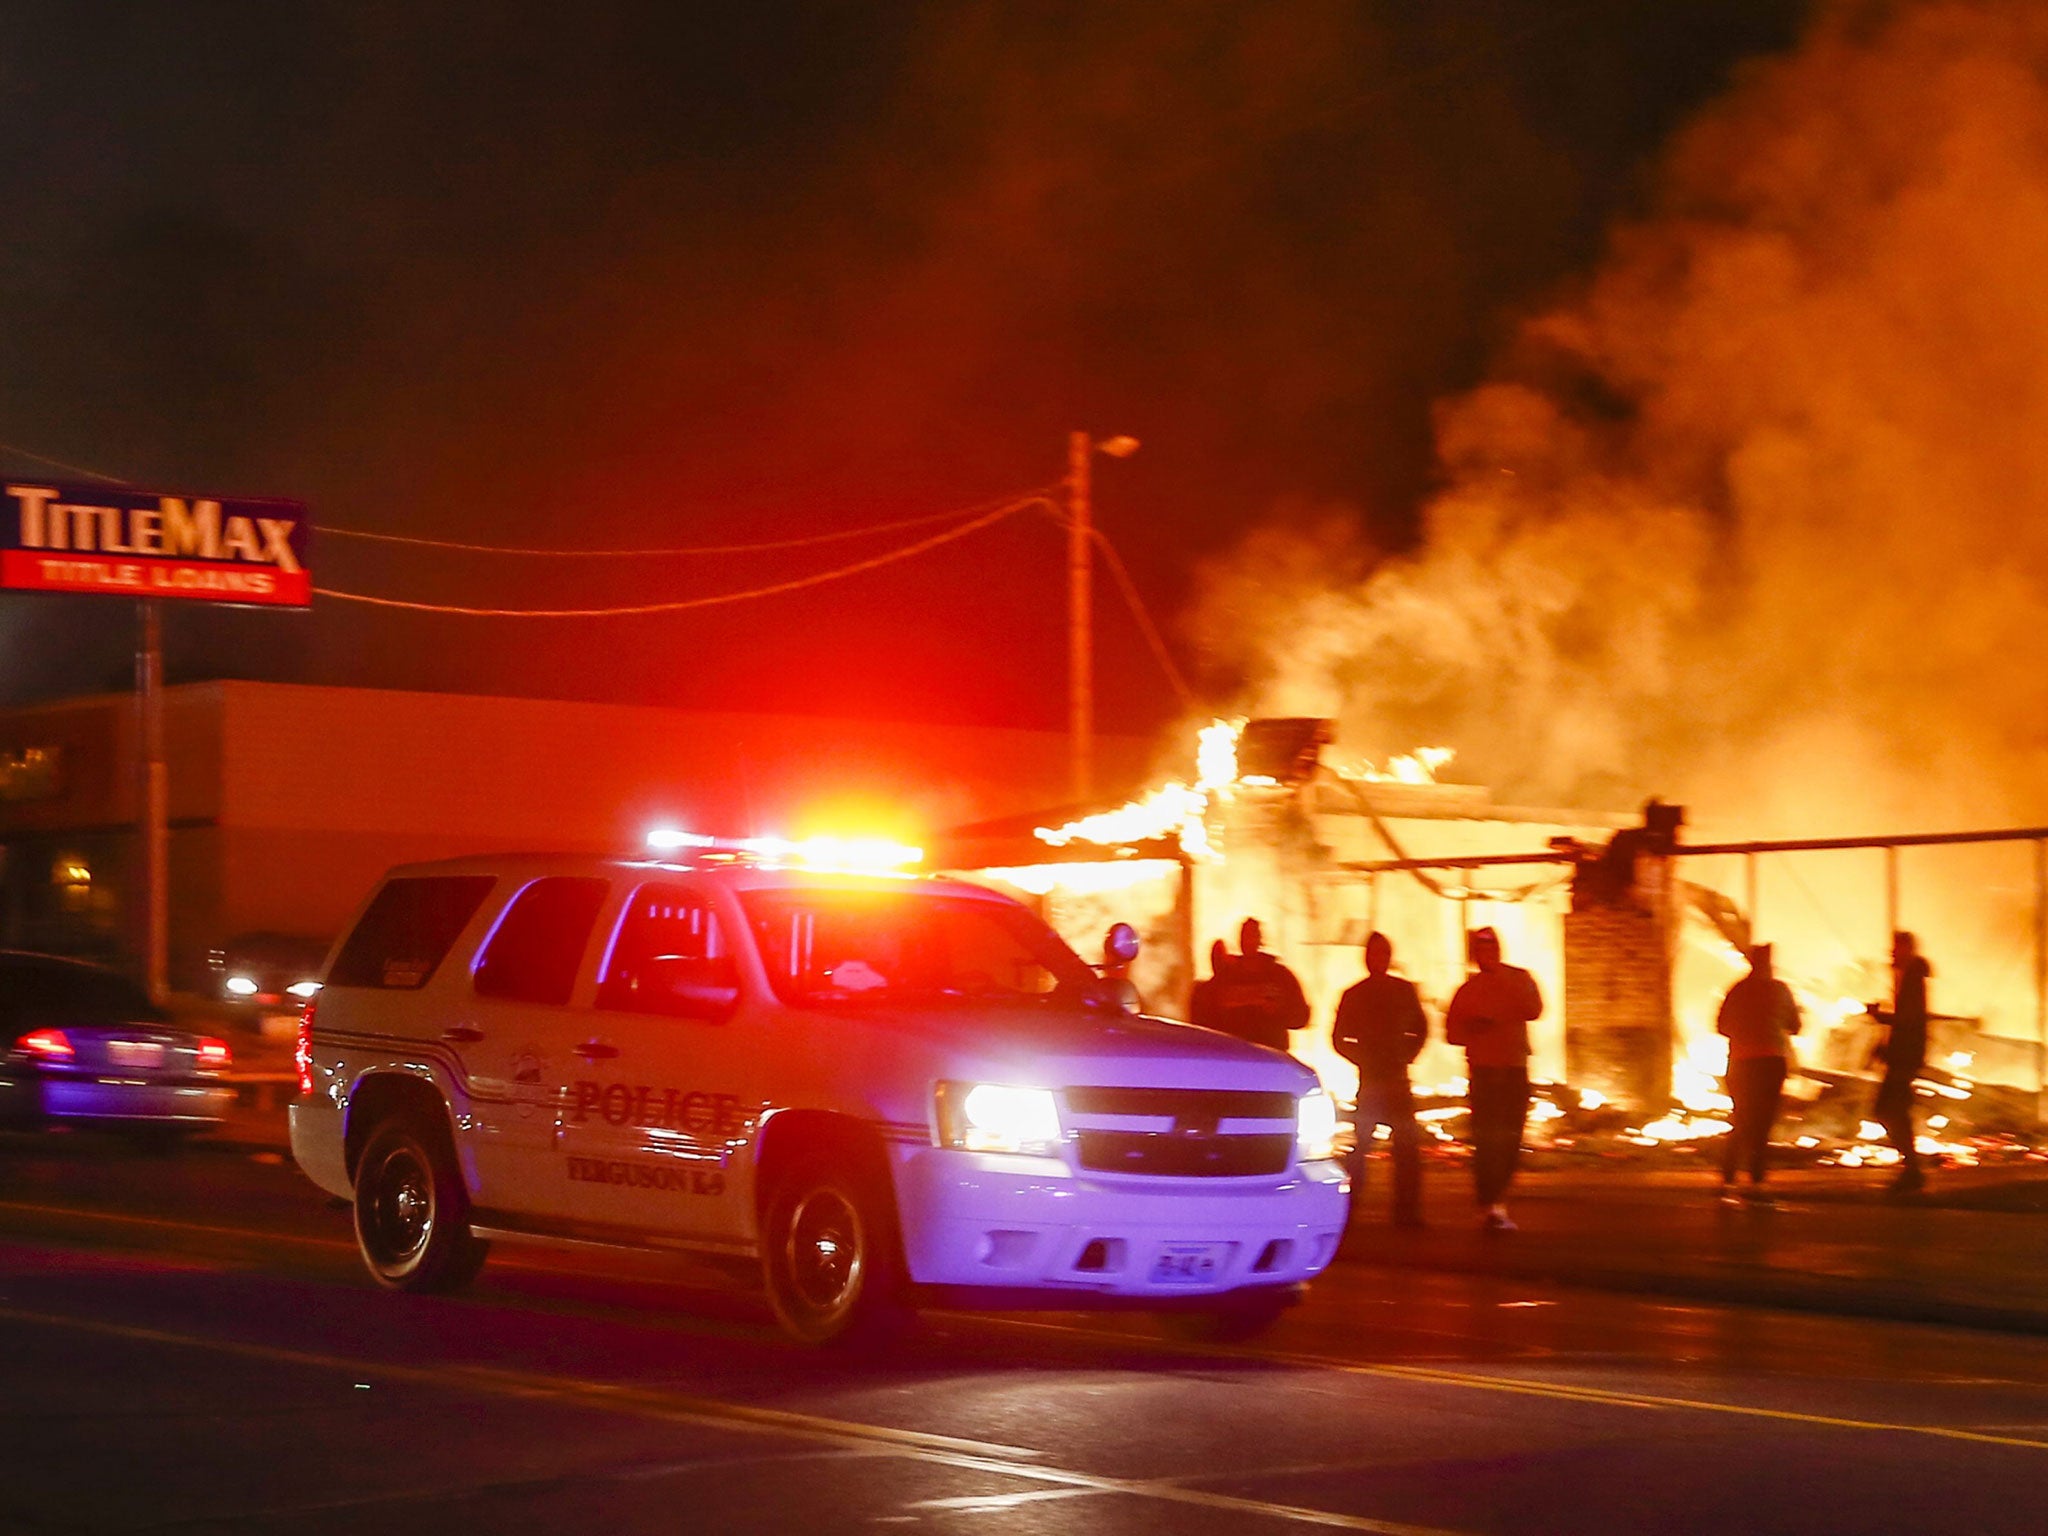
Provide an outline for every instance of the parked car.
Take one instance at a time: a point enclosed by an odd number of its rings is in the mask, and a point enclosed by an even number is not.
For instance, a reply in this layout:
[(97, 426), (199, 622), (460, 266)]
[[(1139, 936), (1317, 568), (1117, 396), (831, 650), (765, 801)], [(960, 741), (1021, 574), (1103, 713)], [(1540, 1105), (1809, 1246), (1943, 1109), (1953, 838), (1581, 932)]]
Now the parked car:
[(234, 1096), (226, 1075), (232, 1065), (232, 1051), (223, 1039), (177, 1027), (134, 981), (112, 969), (66, 958), (15, 951), (0, 951), (0, 1126), (19, 1128), (79, 1126), (116, 1130), (159, 1141), (219, 1124)]
[(1334, 1157), (1336, 1115), (1314, 1072), (1290, 1056), (1187, 1025), (1128, 1014), (1110, 988), (1030, 910), (963, 881), (831, 873), (714, 851), (678, 862), (538, 855), (479, 858), (395, 869), (360, 910), (302, 1021), (291, 1137), (295, 1160), (319, 1188), (352, 1200), (360, 1254), (377, 1283), (398, 1290), (451, 1290), (474, 1277), (494, 1239), (697, 1251), (755, 1265), (785, 1329), (811, 1343), (875, 1331), (912, 1307), (1137, 1307), (1175, 1315), (1184, 1330), (1241, 1337), (1273, 1320), (1333, 1258), (1347, 1218), (1348, 1179)]

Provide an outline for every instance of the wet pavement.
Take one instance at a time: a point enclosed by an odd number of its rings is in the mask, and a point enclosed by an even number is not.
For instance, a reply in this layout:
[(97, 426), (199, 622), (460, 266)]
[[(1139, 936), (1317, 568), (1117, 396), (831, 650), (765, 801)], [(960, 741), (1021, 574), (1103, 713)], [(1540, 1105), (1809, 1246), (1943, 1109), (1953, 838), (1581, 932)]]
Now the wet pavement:
[[(272, 1151), (201, 1150), (154, 1159), (84, 1140), (0, 1148), (0, 1532), (868, 1531), (1253, 1531), (1310, 1528), (1402, 1532), (2039, 1532), (2048, 1477), (2048, 1342), (1989, 1333), (1595, 1292), (1454, 1263), (1554, 1263), (1592, 1210), (1617, 1218), (1672, 1268), (1714, 1229), (1684, 1187), (1593, 1199), (1531, 1180), (1520, 1232), (1489, 1246), (1451, 1221), (1453, 1183), (1435, 1190), (1434, 1267), (1347, 1260), (1258, 1346), (1198, 1351), (1164, 1341), (1142, 1318), (937, 1318), (886, 1355), (809, 1353), (780, 1340), (746, 1291), (652, 1258), (611, 1261), (501, 1248), (473, 1293), (448, 1299), (394, 1297), (371, 1288), (352, 1255), (347, 1218)], [(1851, 1239), (1766, 1228), (1714, 1241), (1784, 1257)], [(1836, 1205), (1848, 1220), (1985, 1215)]]
[(1431, 1226), (1421, 1233), (1392, 1229), (1369, 1188), (1339, 1262), (1514, 1277), (1647, 1294), (1692, 1297), (1860, 1316), (2048, 1333), (2048, 1164), (1937, 1174), (1924, 1198), (1897, 1204), (1887, 1198), (1888, 1175), (1874, 1170), (1817, 1169), (1783, 1175), (1773, 1181), (1773, 1206), (1731, 1208), (1719, 1202), (1717, 1180), (1707, 1172), (1596, 1166), (1536, 1172), (1521, 1179), (1510, 1206), (1518, 1231), (1494, 1236), (1480, 1231), (1464, 1174), (1452, 1166), (1431, 1169), (1425, 1198)]

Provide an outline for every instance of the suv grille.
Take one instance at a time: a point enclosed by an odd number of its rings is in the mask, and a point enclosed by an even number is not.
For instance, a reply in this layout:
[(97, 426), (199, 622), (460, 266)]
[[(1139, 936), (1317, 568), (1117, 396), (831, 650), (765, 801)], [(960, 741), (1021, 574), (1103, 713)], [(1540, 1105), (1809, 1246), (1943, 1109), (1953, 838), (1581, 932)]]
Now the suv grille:
[[(1089, 1087), (1068, 1090), (1065, 1096), (1068, 1113), (1083, 1120), (1139, 1119), (1170, 1124), (1139, 1127), (1082, 1124), (1075, 1127), (1078, 1162), (1084, 1170), (1170, 1177), (1269, 1176), (1286, 1171), (1294, 1151), (1295, 1098), (1289, 1093), (1230, 1090)], [(1224, 1121), (1266, 1122), (1254, 1131), (1225, 1134), (1219, 1128)]]

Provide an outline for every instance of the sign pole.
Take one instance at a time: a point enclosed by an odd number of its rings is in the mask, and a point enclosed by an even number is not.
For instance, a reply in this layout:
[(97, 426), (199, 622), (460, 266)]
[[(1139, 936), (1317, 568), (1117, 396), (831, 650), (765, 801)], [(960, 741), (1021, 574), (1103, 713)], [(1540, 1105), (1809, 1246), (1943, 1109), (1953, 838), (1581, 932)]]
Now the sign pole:
[(161, 616), (158, 602), (146, 599), (138, 602), (139, 636), (136, 659), (138, 795), (138, 815), (141, 849), (141, 931), (145, 985), (152, 999), (162, 1003), (168, 990), (168, 798), (167, 767), (164, 757), (161, 686)]

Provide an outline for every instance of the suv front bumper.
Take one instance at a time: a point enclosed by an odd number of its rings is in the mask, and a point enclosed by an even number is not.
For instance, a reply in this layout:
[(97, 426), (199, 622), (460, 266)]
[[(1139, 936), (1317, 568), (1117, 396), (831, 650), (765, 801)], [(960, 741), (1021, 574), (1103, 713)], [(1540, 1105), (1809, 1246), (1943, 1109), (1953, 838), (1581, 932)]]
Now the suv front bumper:
[(1174, 1300), (1256, 1287), (1298, 1285), (1324, 1270), (1336, 1252), (1349, 1210), (1349, 1177), (1334, 1161), (1298, 1165), (1282, 1178), (1172, 1178), (1078, 1173), (1058, 1159), (996, 1155), (927, 1147), (897, 1147), (893, 1161), (902, 1239), (910, 1279), (920, 1285), (1062, 1292), (1079, 1308), (1098, 1298)]

